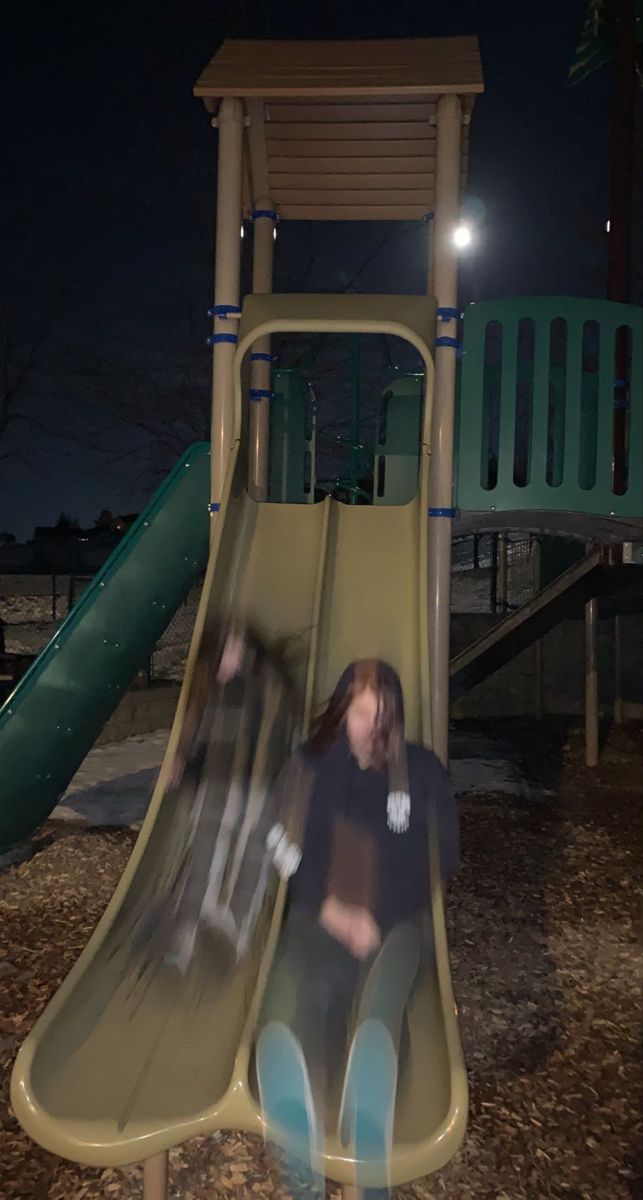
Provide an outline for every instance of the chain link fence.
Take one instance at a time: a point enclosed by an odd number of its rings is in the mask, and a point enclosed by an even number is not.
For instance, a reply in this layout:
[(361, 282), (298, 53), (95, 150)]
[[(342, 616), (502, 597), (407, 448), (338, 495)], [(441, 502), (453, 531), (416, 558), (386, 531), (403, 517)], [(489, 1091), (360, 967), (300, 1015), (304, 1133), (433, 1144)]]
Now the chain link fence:
[(170, 680), (180, 682), (183, 676), (202, 589), (201, 579), (181, 604), (156, 646), (151, 661), (151, 676), (157, 680)]
[[(455, 539), (453, 547), (452, 608), (453, 612), (491, 612), (501, 614), (512, 611), (532, 598), (539, 586), (540, 560), (539, 539), (490, 534)], [(94, 577), (87, 574), (0, 574), (0, 652), (23, 657), (27, 661), (38, 655), (51, 639)], [(156, 680), (180, 681), (183, 675), (198, 606), (202, 582), (201, 578), (180, 606), (154, 650), (149, 662), (142, 669), (140, 682)]]
[[(92, 581), (93, 576), (88, 574), (59, 575), (55, 574), (0, 574), (0, 653), (20, 658), (21, 670), (42, 651), (60, 627)], [(143, 665), (141, 682), (154, 680), (180, 680), (183, 674), (192, 634), (202, 583), (202, 579), (184, 600), (157, 644), (148, 663)]]
[(453, 612), (482, 612), (502, 614), (515, 610), (532, 599), (540, 587), (540, 538), (495, 534), (470, 535), (454, 539), (452, 561), (452, 584), (451, 607)]

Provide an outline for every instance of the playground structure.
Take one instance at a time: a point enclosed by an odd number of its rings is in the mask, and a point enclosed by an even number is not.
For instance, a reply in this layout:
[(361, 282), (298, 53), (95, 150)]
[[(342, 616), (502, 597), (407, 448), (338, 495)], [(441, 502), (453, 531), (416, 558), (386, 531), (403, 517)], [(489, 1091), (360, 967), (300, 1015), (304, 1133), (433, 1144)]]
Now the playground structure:
[[(588, 765), (596, 765), (598, 750), (598, 697), (595, 671), (598, 600), (608, 595), (619, 655), (619, 615), (636, 605), (642, 557), (634, 548), (643, 536), (643, 474), (636, 448), (643, 445), (643, 313), (632, 305), (554, 297), (478, 303), (469, 307), (463, 319), (463, 352), (456, 396), (454, 535), (499, 531), (538, 535), (562, 562), (553, 574), (544, 561), (536, 595), (492, 630), (452, 659), (450, 696), (453, 701), (541, 637), (558, 622), (587, 608), (586, 744)], [(394, 374), (380, 401), (387, 405), (386, 438), (372, 446), (373, 504), (405, 503), (417, 486), (419, 424), (423, 378), (417, 374)], [(301, 387), (314, 388), (314, 375), (308, 367), (302, 376), (287, 371), (287, 412), (283, 401), (278, 411), (280, 430), (292, 430), (289, 458), (281, 479), (282, 495), (303, 500), (304, 457), (313, 446), (305, 441)], [(627, 436), (617, 452), (616, 421), (624, 416)], [(617, 364), (624, 378), (615, 378)]]
[[(408, 708), (408, 736), (429, 743), (447, 760), (449, 677), (465, 687), (558, 618), (568, 603), (588, 602), (594, 622), (597, 590), (637, 569), (620, 548), (641, 538), (642, 486), (634, 449), (643, 441), (643, 324), (640, 310), (577, 301), (511, 301), (499, 307), (476, 305), (466, 316), (456, 432), (456, 356), (461, 347), (454, 228), (458, 220), (473, 99), (483, 88), (475, 38), (384, 42), (224, 44), (196, 85), (218, 125), (217, 249), (215, 275), (212, 445), (191, 451), (123, 543), (1, 712), (0, 735), (11, 751), (2, 841), (22, 836), (46, 816), (208, 555), (208, 571), (168, 755), (132, 858), (94, 937), (20, 1050), (12, 1081), (13, 1108), (28, 1132), (49, 1150), (81, 1162), (107, 1167), (144, 1159), (146, 1200), (166, 1195), (167, 1149), (192, 1134), (230, 1127), (265, 1133), (253, 1068), (253, 1027), (283, 914), (283, 887), (250, 959), (224, 986), (214, 964), (196, 1005), (187, 984), (158, 977), (135, 1006), (109, 965), (122, 909), (144, 881), (159, 829), (171, 830), (163, 804), (169, 760), (176, 746), (199, 640), (209, 618), (230, 607), (252, 618), (267, 635), (293, 638), (304, 707), (301, 732), (347, 661), (363, 654), (385, 656), (401, 674)], [(421, 369), (387, 388), (386, 437), (374, 455), (372, 504), (309, 503), (312, 484), (292, 496), (293, 479), (307, 480), (303, 456), (314, 452), (314, 424), (306, 431), (300, 413), (309, 392), (305, 376), (274, 372), (270, 338), (282, 334), (402, 337), (416, 349)], [(391, 1162), (371, 1164), (368, 1184), (400, 1183), (437, 1169), (457, 1150), (466, 1128), (467, 1085), (450, 977), (436, 837), (431, 839), (431, 895), (421, 967), (409, 1007), (411, 1054), (399, 1081)], [(453, 526), (475, 530), (518, 529), (571, 534), (592, 545), (586, 561), (537, 605), (537, 621), (522, 612), (459, 665), (449, 664), (450, 553)], [(282, 220), (427, 219), (427, 296), (272, 296), (276, 212)], [(613, 461), (614, 345), (628, 341), (626, 378), (619, 376), (618, 401), (628, 416), (629, 463)], [(356, 1163), (329, 1129), (321, 1168), (347, 1188), (354, 1184)], [(240, 306), (240, 225), (243, 214), (254, 222), (253, 294)], [(596, 370), (582, 370), (583, 326), (598, 319), (605, 330)], [(526, 369), (518, 349), (518, 323), (534, 322)], [(564, 352), (539, 330), (565, 320)], [(304, 431), (284, 449), (284, 434), (292, 417)], [(44, 763), (27, 754), (36, 729)], [(171, 527), (178, 563), (166, 554)], [(452, 476), (457, 432), (457, 500)], [(595, 545), (612, 542), (611, 560)], [(203, 491), (206, 462), (211, 492)]]

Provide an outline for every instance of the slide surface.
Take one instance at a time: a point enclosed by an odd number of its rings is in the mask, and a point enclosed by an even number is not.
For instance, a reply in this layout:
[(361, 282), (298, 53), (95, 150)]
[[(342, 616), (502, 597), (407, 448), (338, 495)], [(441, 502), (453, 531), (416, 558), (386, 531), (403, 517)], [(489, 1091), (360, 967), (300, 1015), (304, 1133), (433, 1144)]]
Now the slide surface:
[[(429, 455), (423, 451), (420, 494), (408, 505), (388, 508), (348, 507), (329, 500), (313, 505), (255, 504), (244, 489), (247, 475), (237, 396), (237, 427), (203, 592), (184, 684), (165, 762), (135, 849), (111, 902), (83, 954), (20, 1049), (12, 1079), (12, 1107), (28, 1133), (46, 1149), (70, 1159), (98, 1166), (120, 1165), (147, 1158), (193, 1135), (226, 1128), (265, 1133), (254, 1064), (254, 1042), (259, 1008), (278, 939), (285, 887), (267, 898), (252, 951), (232, 972), (212, 942), (184, 975), (162, 963), (148, 976), (127, 965), (133, 915), (158, 878), (176, 817), (166, 785), (203, 630), (219, 612), (233, 610), (248, 617), (268, 639), (286, 639), (303, 698), (302, 733), (315, 706), (327, 698), (342, 669), (355, 657), (379, 655), (392, 663), (401, 675), (407, 707), (407, 737), (430, 743), (426, 562)], [(431, 895), (417, 975), (407, 1012), (408, 1036), (400, 1065), (391, 1160), (360, 1165), (360, 1184), (402, 1183), (440, 1168), (458, 1148), (466, 1127), (467, 1083), (451, 984), (435, 826), (430, 857)], [(317, 1168), (340, 1183), (354, 1183), (357, 1165), (338, 1137), (336, 1112), (328, 1115), (324, 1150)]]
[(56, 634), (30, 668), (0, 710), (0, 849), (26, 836), (48, 816), (123, 695), (207, 562), (210, 530), (208, 508), (210, 461), (209, 446), (204, 443), (195, 445), (182, 457), (82, 596)]

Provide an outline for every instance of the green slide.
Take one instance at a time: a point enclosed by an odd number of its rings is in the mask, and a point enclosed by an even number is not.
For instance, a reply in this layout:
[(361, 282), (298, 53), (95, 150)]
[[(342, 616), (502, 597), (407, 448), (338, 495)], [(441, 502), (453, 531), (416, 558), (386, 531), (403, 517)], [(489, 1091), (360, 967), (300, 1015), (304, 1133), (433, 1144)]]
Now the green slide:
[(53, 638), (0, 709), (0, 849), (28, 835), (48, 816), (127, 688), (207, 562), (209, 542), (208, 500), (210, 467), (209, 444), (199, 442), (185, 453), (90, 585)]

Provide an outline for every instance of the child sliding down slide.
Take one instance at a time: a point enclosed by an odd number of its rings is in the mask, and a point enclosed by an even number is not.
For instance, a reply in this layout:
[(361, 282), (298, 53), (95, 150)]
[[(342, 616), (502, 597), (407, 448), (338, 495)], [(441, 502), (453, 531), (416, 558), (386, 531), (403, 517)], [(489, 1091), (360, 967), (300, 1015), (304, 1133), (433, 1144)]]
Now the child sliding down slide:
[(293, 749), (296, 707), (294, 694), (281, 660), (244, 626), (231, 622), (223, 627), (206, 627), (195, 664), (180, 735), (162, 804), (167, 811), (168, 830), (155, 876), (133, 920), (134, 956), (143, 961), (143, 969), (161, 965), (185, 973), (199, 957), (199, 949), (213, 936), (227, 950), (223, 958), (231, 967), (247, 953), (269, 883), (272, 864), (286, 876), (298, 862), (298, 852), (286, 836), (287, 800), (281, 808), (273, 785), (280, 769)]
[(460, 858), (457, 807), (443, 766), (427, 748), (405, 743), (401, 682), (390, 666), (377, 660), (357, 661), (345, 671), (328, 706), (294, 760), (304, 764), (309, 780), (296, 802), (306, 807), (300, 862), (288, 885), (290, 906), (266, 993), (256, 1053), (258, 1083), (269, 1132), (291, 1162), (307, 1160), (313, 1167), (331, 1110), (339, 1112), (337, 1133), (356, 1165), (356, 1183), (361, 1184), (360, 1172), (379, 1163), (377, 1174), (384, 1177), (392, 1139), (399, 1047), (405, 1009), (420, 961), (422, 916), (429, 908), (429, 810), (434, 807), (443, 879), (449, 879)]

